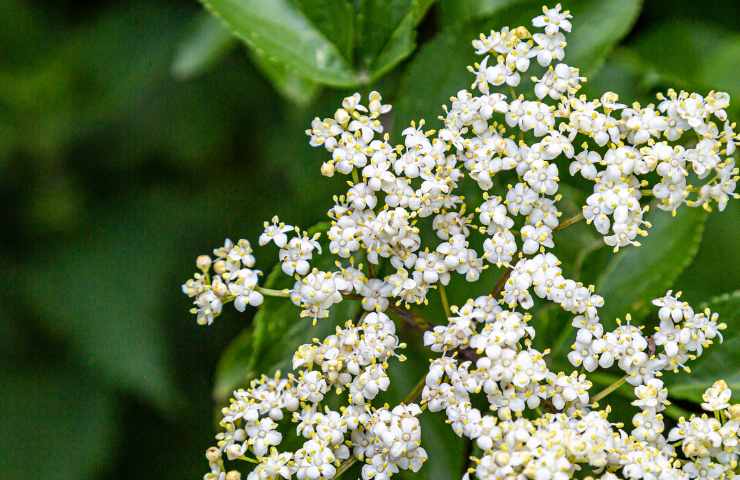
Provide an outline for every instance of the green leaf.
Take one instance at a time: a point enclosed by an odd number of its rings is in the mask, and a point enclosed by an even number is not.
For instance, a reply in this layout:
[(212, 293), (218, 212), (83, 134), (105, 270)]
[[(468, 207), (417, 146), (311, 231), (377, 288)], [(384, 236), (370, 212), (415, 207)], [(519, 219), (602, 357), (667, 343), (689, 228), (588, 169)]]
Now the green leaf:
[(358, 16), (361, 20), (362, 29), (359, 35), (358, 47), (360, 51), (360, 62), (368, 70), (371, 82), (389, 71), (415, 50), (416, 46), (416, 27), (420, 23), (435, 0), (365, 0), (360, 3)]
[(254, 63), (271, 82), (273, 87), (284, 97), (300, 106), (304, 106), (311, 102), (316, 96), (320, 90), (319, 85), (315, 82), (295, 75), (278, 62), (273, 61), (262, 55), (260, 55), (250, 48), (248, 54)]
[(441, 17), (444, 26), (449, 26), (489, 16), (501, 9), (526, 2), (528, 0), (440, 0)]
[(259, 54), (285, 66), (287, 70), (313, 81), (339, 87), (347, 87), (357, 84), (357, 78), (350, 64), (341, 52), (347, 48), (334, 43), (337, 39), (326, 38), (323, 30), (315, 25), (308, 16), (288, 0), (201, 0), (207, 9), (222, 20), (234, 34), (244, 41)]
[(172, 74), (179, 79), (190, 79), (206, 71), (222, 59), (238, 42), (218, 19), (210, 15), (203, 14), (196, 18), (193, 29), (178, 47), (172, 67)]
[(712, 298), (706, 305), (711, 311), (719, 314), (720, 321), (726, 323), (728, 327), (723, 333), (725, 338), (721, 344), (717, 341), (703, 352), (697, 360), (689, 363), (691, 374), (682, 373), (678, 374), (667, 373), (663, 378), (672, 397), (701, 403), (702, 393), (717, 380), (724, 379), (732, 390), (736, 392), (740, 390), (740, 344), (740, 289), (731, 293)]
[(596, 283), (596, 292), (604, 297), (605, 304), (600, 313), (601, 320), (609, 329), (614, 327), (616, 318), (624, 318), (625, 313), (630, 313), (637, 324), (651, 309), (651, 300), (662, 295), (670, 288), (681, 273), (692, 261), (700, 245), (707, 213), (701, 208), (682, 208), (674, 218), (671, 213), (654, 209), (646, 217), (653, 225), (639, 247), (627, 247), (612, 257)]
[[(422, 47), (405, 72), (397, 102), (395, 127), (398, 132), (414, 119), (425, 118), (432, 129), (439, 125), (436, 117), (442, 113), (441, 106), (453, 95), (461, 89), (469, 87), (474, 78), (465, 68), (477, 60), (470, 42), (481, 33), (506, 26), (515, 27), (519, 25), (529, 26), (532, 18), (541, 11), (541, 1), (530, 0), (497, 9), (484, 19), (449, 28), (436, 36), (433, 40)], [(602, 1), (574, 0), (566, 5), (573, 15), (573, 32), (569, 34), (565, 60), (570, 65), (579, 67), (584, 74), (591, 75), (596, 72), (609, 52), (629, 30), (639, 14), (641, 6), (640, 0), (606, 0)], [(540, 67), (534, 67), (532, 71), (536, 71)]]
[(294, 0), (294, 2), (305, 16), (316, 26), (325, 37), (333, 42), (347, 61), (351, 63), (354, 45), (355, 11), (349, 0)]
[[(699, 304), (709, 298), (740, 284), (740, 255), (727, 253), (736, 251), (738, 238), (740, 238), (740, 201), (730, 201), (723, 212), (715, 211), (709, 215), (706, 223), (705, 238), (690, 268), (686, 269), (676, 283), (684, 293), (683, 298), (693, 304)], [(721, 275), (716, 274), (721, 269)]]
[[(262, 374), (270, 375), (278, 370), (285, 372), (292, 370), (291, 364), (293, 354), (300, 345), (311, 342), (313, 338), (321, 339), (332, 333), (337, 325), (349, 319), (353, 319), (359, 311), (359, 302), (345, 300), (331, 309), (329, 318), (319, 319), (314, 327), (311, 319), (299, 318), (299, 308), (294, 305), (289, 298), (271, 297), (266, 296), (251, 325), (231, 343), (224, 353), (218, 365), (215, 378), (214, 395), (217, 401), (224, 401), (236, 387), (245, 385), (250, 380)], [(264, 283), (264, 287), (279, 290), (293, 287), (295, 280), (281, 271), (281, 264), (276, 264)], [(332, 255), (324, 254), (314, 261), (312, 266), (324, 270), (335, 268)], [(327, 230), (327, 224), (320, 224), (309, 231), (312, 232)]]
[(35, 369), (6, 371), (0, 372), (0, 382), (3, 386), (3, 433), (0, 437), (0, 463), (4, 480), (38, 479), (73, 480), (97, 477), (101, 469), (109, 466), (113, 456), (117, 424), (117, 414), (112, 394), (97, 387), (95, 379), (81, 375), (77, 368), (64, 364)]
[[(737, 72), (740, 67), (740, 34), (715, 24), (689, 20), (676, 20), (659, 24), (638, 37), (630, 49), (642, 60), (644, 69), (657, 73), (664, 82), (676, 87), (706, 90), (725, 90), (735, 98), (740, 97), (740, 85), (737, 80)], [(733, 105), (733, 111), (740, 111), (737, 105)]]

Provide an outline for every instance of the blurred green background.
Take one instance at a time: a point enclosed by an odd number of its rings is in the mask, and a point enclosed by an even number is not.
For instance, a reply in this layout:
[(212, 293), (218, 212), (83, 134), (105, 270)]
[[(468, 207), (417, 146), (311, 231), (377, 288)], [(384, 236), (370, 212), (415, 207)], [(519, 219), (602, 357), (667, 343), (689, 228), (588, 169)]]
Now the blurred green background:
[[(446, 98), (471, 82), (463, 67), (473, 61), (469, 32), (500, 27), (523, 2), (508, 0), (419, 2), (408, 0), (334, 2), (332, 6), (353, 21), (354, 29), (335, 19), (322, 0), (280, 0), (267, 9), (294, 9), (312, 21), (328, 39), (343, 38), (360, 80), (370, 77), (372, 82), (345, 91), (330, 85), (348, 85), (355, 81), (287, 61), (255, 44), (249, 51), (211, 19), (196, 1), (153, 0), (121, 2), (0, 0), (0, 200), (2, 204), (0, 319), (1, 380), (0, 479), (200, 478), (207, 467), (202, 454), (213, 436), (213, 376), (220, 353), (251, 316), (228, 313), (207, 329), (196, 326), (179, 286), (193, 272), (193, 259), (229, 237), (255, 239), (263, 221), (277, 212), (287, 222), (307, 227), (321, 220), (332, 193), (341, 192), (341, 179), (324, 180), (317, 171), (323, 155), (308, 146), (304, 131), (313, 115), (329, 115), (341, 97), (354, 90), (378, 89), (395, 106), (394, 128), (422, 115), (432, 121)], [(594, 59), (588, 91), (608, 89), (643, 100), (666, 86), (728, 90), (735, 98), (734, 119), (740, 118), (740, 8), (737, 1), (656, 1), (634, 2), (582, 0), (563, 3), (575, 13), (583, 39), (596, 38), (592, 44), (571, 44), (577, 56)], [(711, 214), (696, 258), (671, 259), (688, 266), (674, 284), (696, 303), (740, 288), (739, 258), (740, 208), (734, 201), (723, 215)], [(269, 255), (258, 256), (260, 268), (269, 269)], [(589, 21), (579, 25), (578, 8)]]

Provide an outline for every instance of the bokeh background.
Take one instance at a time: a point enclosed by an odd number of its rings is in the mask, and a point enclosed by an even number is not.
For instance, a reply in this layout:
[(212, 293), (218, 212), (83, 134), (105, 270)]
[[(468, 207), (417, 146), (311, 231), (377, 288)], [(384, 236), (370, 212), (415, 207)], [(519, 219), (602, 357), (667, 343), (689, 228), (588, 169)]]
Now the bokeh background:
[[(255, 239), (262, 222), (277, 212), (288, 223), (310, 226), (320, 220), (340, 182), (319, 177), (321, 153), (310, 148), (303, 132), (314, 115), (329, 115), (346, 90), (297, 81), (277, 83), (261, 60), (227, 35), (212, 32), (214, 25), (195, 0), (101, 1), (0, 0), (0, 269), (0, 413), (0, 479), (198, 479), (207, 467), (202, 455), (214, 432), (213, 376), (221, 351), (249, 321), (249, 315), (226, 314), (211, 328), (196, 327), (178, 287), (193, 272), (193, 259), (229, 237)], [(639, 100), (666, 86), (729, 91), (740, 105), (740, 7), (737, 1), (646, 0), (624, 39), (609, 52), (589, 88), (611, 89)], [(471, 20), (498, 28), (497, 7), (517, 1), (447, 1), (437, 2), (419, 19), (415, 50), (371, 85), (357, 87), (363, 92), (379, 88), (387, 100), (400, 105), (396, 124), (422, 114), (432, 119), (445, 98), (470, 81), (453, 78), (440, 90), (438, 74), (472, 62), (473, 56), (438, 55), (439, 36), (468, 45), (460, 25)], [(697, 257), (675, 283), (697, 302), (740, 288), (737, 245), (740, 232), (740, 208), (735, 201), (723, 215), (711, 214)], [(395, 0), (390, 5), (400, 13), (411, 2)], [(263, 254), (259, 266), (269, 270), (269, 259)], [(365, 2), (347, 2), (350, 9)]]

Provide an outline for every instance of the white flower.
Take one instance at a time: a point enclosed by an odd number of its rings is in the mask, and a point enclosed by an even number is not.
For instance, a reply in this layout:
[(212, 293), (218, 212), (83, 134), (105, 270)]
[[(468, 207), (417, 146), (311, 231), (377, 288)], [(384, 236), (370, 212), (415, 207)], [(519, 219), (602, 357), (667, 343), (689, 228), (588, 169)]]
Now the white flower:
[(251, 473), (247, 476), (247, 480), (270, 480), (279, 478), (288, 479), (292, 477), (292, 468), (289, 466), (292, 459), (292, 453), (286, 452), (280, 453), (275, 448), (271, 448), (269, 456), (262, 457), (259, 463)]
[(597, 169), (595, 165), (601, 163), (601, 157), (598, 152), (585, 150), (576, 155), (574, 160), (569, 167), (569, 172), (572, 177), (577, 173), (580, 173), (582, 177), (588, 180), (594, 180), (597, 175)]
[(713, 412), (729, 408), (730, 404), (729, 405), (730, 398), (732, 393), (727, 384), (724, 380), (718, 380), (709, 388), (705, 391), (702, 397), (704, 401), (701, 405), (704, 410)]
[(263, 295), (256, 290), (258, 282), (258, 277), (261, 272), (245, 268), (240, 270), (234, 275), (230, 276), (230, 281), (228, 285), (229, 292), (235, 296), (234, 303), (235, 308), (242, 313), (245, 309), (247, 304), (256, 307), (263, 303)]
[(532, 25), (540, 28), (544, 27), (546, 34), (551, 35), (555, 34), (561, 29), (567, 32), (571, 31), (572, 26), (570, 20), (572, 16), (569, 11), (561, 11), (561, 4), (559, 3), (553, 8), (549, 8), (545, 6), (542, 7), (543, 14), (534, 18), (532, 21)]
[(510, 231), (503, 230), (486, 239), (483, 244), (484, 252), (483, 258), (492, 263), (498, 266), (507, 265), (512, 261), (514, 255), (517, 251), (517, 247), (514, 236)]
[(294, 304), (299, 306), (303, 309), (301, 313), (302, 317), (324, 318), (328, 317), (331, 306), (342, 301), (342, 296), (341, 292), (351, 286), (340, 275), (335, 272), (322, 272), (317, 269), (313, 269), (311, 273), (296, 282), (293, 289), (290, 294), (292, 300)]
[(280, 222), (278, 216), (273, 216), (271, 223), (264, 222), (264, 232), (260, 235), (258, 243), (261, 246), (267, 245), (270, 241), (274, 242), (276, 246), (281, 248), (284, 247), (287, 242), (287, 237), (286, 233), (292, 231), (294, 227)]
[(560, 61), (564, 59), (565, 55), (565, 48), (567, 43), (563, 34), (558, 32), (551, 35), (537, 33), (532, 36), (537, 46), (531, 50), (531, 55), (536, 57), (539, 64), (544, 67), (548, 66), (554, 59)]
[(305, 442), (302, 448), (295, 452), (293, 459), (296, 471), (296, 477), (300, 480), (307, 480), (328, 479), (333, 478), (336, 472), (336, 467), (332, 464), (335, 460), (335, 456), (329, 447), (318, 440), (313, 439)]
[(270, 446), (278, 445), (282, 440), (282, 434), (276, 430), (278, 426), (271, 418), (264, 418), (254, 425), (246, 427), (246, 432), (250, 440), (251, 447), (256, 456), (260, 457), (266, 454)]

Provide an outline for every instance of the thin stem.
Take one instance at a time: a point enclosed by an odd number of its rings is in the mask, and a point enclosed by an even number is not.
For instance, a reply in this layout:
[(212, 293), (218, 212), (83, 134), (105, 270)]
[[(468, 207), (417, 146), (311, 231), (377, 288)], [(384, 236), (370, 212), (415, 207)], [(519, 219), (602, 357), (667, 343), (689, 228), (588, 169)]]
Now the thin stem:
[(624, 376), (617, 380), (595, 395), (592, 399), (592, 403), (596, 403), (604, 398), (617, 389), (626, 382), (628, 376)]
[(446, 291), (444, 285), (439, 284), (438, 288), (441, 302), (443, 309), (447, 318), (451, 317), (451, 313), (447, 296)]
[(353, 456), (343, 462), (337, 469), (334, 478), (338, 478), (350, 468), (357, 460), (357, 458)]
[(359, 176), (356, 168), (353, 168), (352, 173), (353, 182), (356, 184), (359, 184), (360, 182)]
[(512, 271), (511, 267), (507, 267), (499, 278), (496, 284), (491, 292), (491, 294), (494, 298), (498, 296), (504, 288), (505, 284), (509, 277)]
[(375, 278), (376, 275), (374, 266), (372, 263), (368, 262), (367, 264), (368, 276), (370, 278)]
[(402, 403), (406, 404), (415, 402), (421, 394), (426, 383), (426, 375), (424, 375), (417, 383), (410, 393), (409, 392), (403, 400)]
[(409, 310), (397, 306), (391, 305), (389, 309), (405, 320), (410, 326), (422, 332), (430, 329), (431, 325), (425, 318)]
[(558, 231), (563, 230), (585, 219), (582, 212), (574, 216), (563, 221), (558, 225), (557, 225), (553, 231)]
[(287, 289), (280, 290), (267, 288), (258, 286), (257, 285), (256, 290), (266, 296), (279, 297), (286, 298), (290, 297), (290, 291)]

